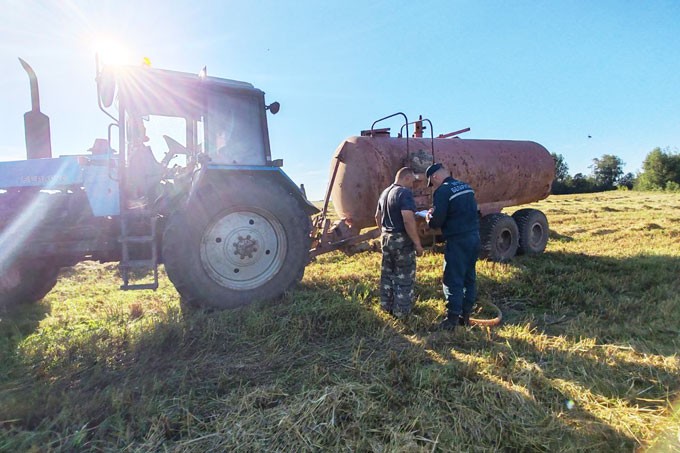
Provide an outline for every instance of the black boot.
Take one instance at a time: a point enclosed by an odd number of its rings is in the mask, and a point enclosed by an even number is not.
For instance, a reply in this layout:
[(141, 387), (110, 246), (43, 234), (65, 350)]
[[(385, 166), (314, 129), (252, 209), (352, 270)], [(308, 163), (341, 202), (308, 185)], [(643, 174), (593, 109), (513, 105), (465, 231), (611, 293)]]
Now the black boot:
[(455, 330), (455, 329), (458, 324), (458, 322), (455, 317), (447, 317), (440, 324), (439, 323), (438, 330), (444, 330), (451, 331)]
[(461, 326), (470, 326), (470, 314), (468, 313), (464, 313), (458, 317), (458, 324)]

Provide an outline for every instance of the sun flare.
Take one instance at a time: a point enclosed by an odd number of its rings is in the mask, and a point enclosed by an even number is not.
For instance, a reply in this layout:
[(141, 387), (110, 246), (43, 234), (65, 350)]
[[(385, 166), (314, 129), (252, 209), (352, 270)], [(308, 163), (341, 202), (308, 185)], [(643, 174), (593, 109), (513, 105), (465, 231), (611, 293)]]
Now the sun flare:
[(93, 51), (98, 55), (99, 59), (102, 64), (132, 64), (132, 54), (124, 44), (114, 39), (107, 37), (99, 37), (93, 41)]

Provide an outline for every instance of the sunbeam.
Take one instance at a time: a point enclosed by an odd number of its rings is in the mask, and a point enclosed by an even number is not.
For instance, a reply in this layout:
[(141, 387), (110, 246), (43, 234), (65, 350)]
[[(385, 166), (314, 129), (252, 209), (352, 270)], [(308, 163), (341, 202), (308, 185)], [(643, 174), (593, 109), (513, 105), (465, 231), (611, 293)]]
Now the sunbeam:
[[(18, 214), (0, 233), (0, 293), (8, 291), (21, 283), (21, 276), (17, 267), (17, 257), (21, 251), (31, 239), (38, 226), (43, 225), (50, 220), (45, 218), (49, 210), (49, 201), (45, 198), (50, 196), (46, 193), (41, 193), (37, 188), (32, 198)], [(64, 180), (72, 169), (72, 165), (67, 164), (71, 161), (63, 159), (55, 174), (52, 174), (43, 190), (56, 190), (60, 181)], [(11, 193), (5, 192), (2, 197), (9, 197)], [(27, 197), (22, 196), (17, 201), (23, 200)]]

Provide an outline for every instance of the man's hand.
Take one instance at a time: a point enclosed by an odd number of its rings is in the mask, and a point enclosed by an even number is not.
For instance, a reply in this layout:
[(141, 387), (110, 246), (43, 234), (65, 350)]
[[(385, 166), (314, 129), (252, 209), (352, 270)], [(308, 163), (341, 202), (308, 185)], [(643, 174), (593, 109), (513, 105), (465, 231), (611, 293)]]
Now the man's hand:
[(417, 256), (421, 256), (423, 251), (423, 250), (418, 233), (414, 212), (409, 210), (403, 210), (401, 211), (406, 231), (407, 234), (413, 243), (416, 251)]
[(432, 217), (432, 213), (433, 215), (434, 208), (430, 208), (427, 213), (425, 218), (428, 223)]

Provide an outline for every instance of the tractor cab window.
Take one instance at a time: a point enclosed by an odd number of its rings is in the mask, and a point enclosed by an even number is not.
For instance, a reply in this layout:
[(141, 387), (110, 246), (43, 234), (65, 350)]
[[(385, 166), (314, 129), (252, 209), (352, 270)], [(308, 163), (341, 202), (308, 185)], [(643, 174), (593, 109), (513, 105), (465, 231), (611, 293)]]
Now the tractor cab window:
[(206, 150), (213, 163), (228, 165), (264, 165), (266, 161), (265, 133), (263, 125), (264, 107), (261, 97), (252, 94), (216, 93), (208, 98), (208, 108), (206, 122)]
[(151, 148), (154, 156), (158, 162), (166, 161), (166, 166), (171, 167), (176, 165), (181, 166), (186, 166), (186, 155), (189, 145), (187, 142), (187, 122), (185, 118), (152, 115), (145, 118), (144, 123), (146, 127), (148, 141), (147, 145)]
[(200, 145), (194, 142), (198, 132), (193, 132), (200, 122), (190, 121), (185, 118), (159, 115), (130, 115), (127, 119), (127, 130), (126, 134), (129, 153), (131, 158), (136, 155), (142, 154), (146, 155), (147, 160), (154, 160), (166, 167), (171, 168), (176, 166), (183, 167), (187, 166), (188, 156)]
[(162, 178), (172, 179), (189, 165), (191, 150), (197, 146), (191, 138), (196, 136), (194, 130), (196, 122), (189, 121), (185, 118), (159, 115), (150, 115), (130, 114), (126, 121), (126, 135), (128, 158), (128, 194), (134, 199), (145, 197), (152, 200), (156, 195), (154, 192)]

